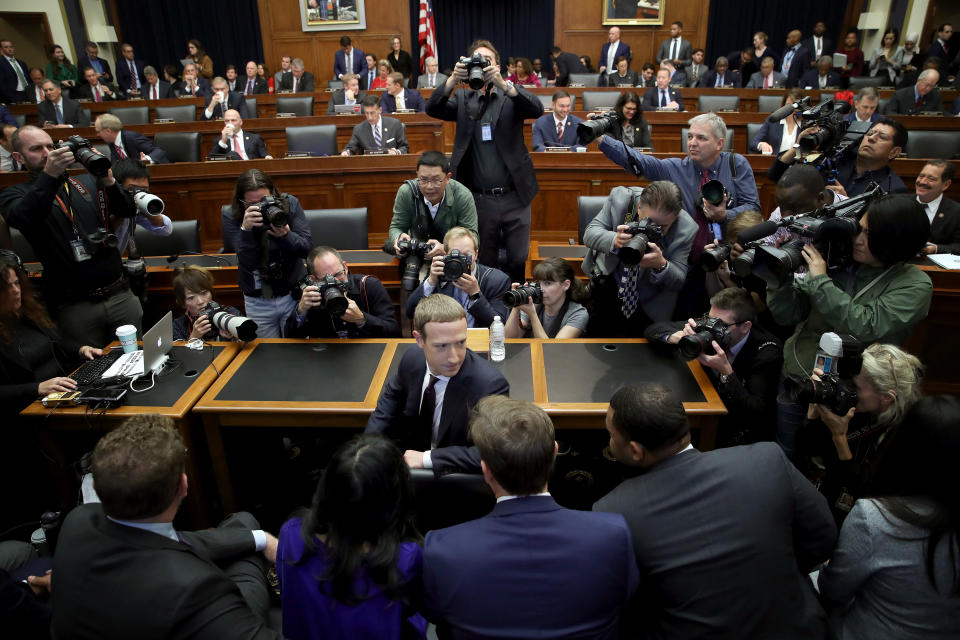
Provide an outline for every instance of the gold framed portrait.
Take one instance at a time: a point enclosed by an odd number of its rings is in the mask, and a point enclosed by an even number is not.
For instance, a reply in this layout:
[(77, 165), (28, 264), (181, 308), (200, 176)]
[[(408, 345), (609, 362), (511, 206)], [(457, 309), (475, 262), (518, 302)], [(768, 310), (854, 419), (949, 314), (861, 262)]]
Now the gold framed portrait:
[(603, 0), (603, 6), (602, 25), (663, 25), (664, 5), (667, 0)]
[(366, 29), (364, 0), (301, 0), (301, 14), (303, 31), (349, 30)]

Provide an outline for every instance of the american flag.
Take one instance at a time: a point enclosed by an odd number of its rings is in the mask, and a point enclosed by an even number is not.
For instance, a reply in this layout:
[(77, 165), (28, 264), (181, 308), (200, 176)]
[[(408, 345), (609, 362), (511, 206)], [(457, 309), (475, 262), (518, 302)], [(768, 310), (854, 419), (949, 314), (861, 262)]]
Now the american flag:
[(431, 5), (430, 0), (420, 0), (419, 25), (419, 31), (418, 40), (421, 46), (420, 59), (420, 69), (422, 73), (425, 69), (425, 59), (430, 56), (437, 58), (438, 56), (436, 40), (436, 28), (434, 18), (434, 14)]

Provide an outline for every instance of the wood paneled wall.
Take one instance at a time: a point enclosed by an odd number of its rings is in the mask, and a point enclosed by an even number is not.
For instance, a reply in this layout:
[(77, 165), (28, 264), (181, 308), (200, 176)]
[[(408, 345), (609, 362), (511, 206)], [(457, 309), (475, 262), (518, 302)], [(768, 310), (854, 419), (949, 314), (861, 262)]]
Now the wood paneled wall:
[(366, 52), (373, 52), (382, 59), (389, 51), (389, 39), (396, 34), (402, 34), (404, 50), (410, 50), (408, 33), (410, 28), (409, 3), (405, 0), (365, 0), (366, 30), (309, 31), (302, 31), (301, 15), (303, 0), (258, 0), (265, 61), (272, 75), (279, 69), (281, 56), (286, 55), (303, 58), (306, 69), (314, 74), (317, 89), (322, 89), (333, 76), (334, 52), (340, 48), (339, 40), (342, 35), (350, 35), (354, 46)]
[[(632, 68), (639, 70), (644, 61), (654, 62), (657, 50), (661, 42), (669, 37), (669, 24), (677, 19), (683, 23), (682, 37), (692, 43), (693, 48), (705, 48), (710, 0), (666, 0), (666, 9), (663, 25), (639, 25), (635, 26), (621, 25), (621, 39), (632, 48), (633, 59)], [(598, 60), (603, 44), (607, 42), (607, 32), (610, 27), (602, 25), (602, 0), (555, 0), (556, 12), (554, 31), (554, 41), (561, 49), (581, 55), (589, 55), (596, 69), (599, 65)]]

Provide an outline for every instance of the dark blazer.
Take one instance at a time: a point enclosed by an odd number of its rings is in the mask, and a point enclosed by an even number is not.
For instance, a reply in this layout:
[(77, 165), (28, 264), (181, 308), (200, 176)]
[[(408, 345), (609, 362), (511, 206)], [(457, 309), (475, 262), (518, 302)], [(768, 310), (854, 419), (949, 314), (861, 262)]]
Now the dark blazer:
[(24, 100), (26, 94), (32, 91), (32, 83), (29, 73), (29, 68), (23, 60), (16, 58), (17, 63), (20, 65), (26, 83), (25, 92), (17, 92), (18, 82), (17, 75), (11, 63), (7, 60), (5, 56), (0, 56), (0, 99), (5, 103), (16, 103)]
[[(209, 80), (199, 76), (196, 81), (196, 90), (195, 97), (199, 97), (208, 100), (212, 97), (212, 89)], [(174, 94), (178, 97), (191, 94), (186, 89), (184, 82), (180, 80), (174, 87)]]
[[(419, 92), (413, 89), (403, 88), (405, 103), (407, 109), (412, 109), (418, 112), (425, 112), (426, 104)], [(397, 110), (396, 103), (396, 98), (388, 92), (384, 90), (381, 101), (382, 112), (388, 114), (393, 113)]]
[[(405, 126), (403, 122), (387, 116), (381, 116), (381, 126), (382, 146), (384, 150), (395, 148), (404, 154), (409, 153), (409, 145), (405, 136)], [(366, 149), (375, 149), (376, 145), (371, 127), (365, 119), (354, 126), (351, 137), (345, 148), (350, 150), (353, 155), (362, 155)]]
[[(617, 43), (616, 55), (615, 53), (614, 60), (618, 57), (623, 56), (628, 60), (628, 66), (632, 60), (632, 55), (630, 47), (626, 43), (620, 40)], [(597, 62), (597, 68), (603, 66), (607, 66), (608, 54), (611, 43), (607, 42), (601, 47), (601, 55)], [(608, 68), (605, 73), (609, 73), (612, 69)]]
[[(525, 207), (533, 200), (539, 189), (532, 160), (524, 144), (523, 132), (525, 119), (535, 119), (543, 115), (543, 107), (538, 98), (521, 86), (516, 86), (518, 94), (514, 99), (504, 95), (495, 90), (498, 94), (491, 107), (497, 111), (492, 120), (495, 124), (493, 134), (494, 142), (501, 157), (509, 170), (521, 202)], [(474, 129), (477, 124), (468, 113), (468, 102), (477, 100), (481, 92), (465, 89), (456, 89), (451, 96), (446, 95), (443, 89), (436, 89), (427, 102), (426, 113), (432, 117), (443, 120), (457, 122), (456, 133), (450, 164), (454, 176), (472, 141)]]
[[(644, 90), (641, 106), (642, 110), (647, 111), (656, 111), (659, 107), (659, 99), (660, 94), (658, 88), (653, 87)], [(672, 87), (668, 87), (667, 91), (670, 101), (676, 101), (680, 111), (684, 111), (684, 104), (682, 96), (678, 90)]]
[(611, 73), (605, 73), (600, 76), (604, 86), (614, 87), (626, 84), (635, 87), (641, 84), (639, 75), (636, 70), (628, 69), (626, 75), (621, 77), (616, 69)]
[[(15, 420), (19, 412), (39, 397), (37, 375), (21, 352), (22, 345), (7, 341), (0, 341), (0, 415), (8, 419)], [(53, 329), (42, 329), (25, 320), (28, 325), (44, 334), (51, 345), (50, 354), (55, 356), (65, 370), (57, 375), (67, 375), (79, 361), (78, 352), (82, 344), (61, 336)]]
[[(799, 87), (810, 87), (814, 89), (819, 89), (819, 69), (813, 68), (804, 73), (800, 80)], [(830, 70), (827, 75), (827, 87), (832, 88), (836, 88), (840, 87), (840, 75)]]
[(960, 204), (944, 196), (941, 200), (940, 205), (931, 225), (930, 242), (937, 244), (937, 253), (945, 253), (960, 254)]
[(684, 67), (685, 71), (684, 72), (687, 79), (687, 86), (692, 87), (698, 86), (703, 77), (710, 68), (705, 64), (700, 64), (698, 67), (699, 75), (696, 74), (694, 70), (694, 66), (692, 63)]
[[(120, 136), (125, 151), (131, 159), (138, 159), (141, 152), (151, 157), (154, 163), (161, 164), (170, 162), (163, 149), (157, 146), (148, 138), (137, 132), (124, 129), (120, 131)], [(112, 162), (117, 162), (120, 158), (115, 145), (109, 145)]]
[(557, 139), (556, 121), (552, 113), (548, 113), (537, 119), (532, 126), (532, 145), (533, 151), (544, 151), (545, 147), (573, 147), (578, 145), (577, 127), (583, 120), (569, 113), (565, 121), (562, 140)]
[[(363, 74), (367, 67), (365, 53), (361, 50), (354, 46), (353, 49), (353, 68), (348, 71), (358, 75)], [(338, 78), (343, 74), (347, 73), (346, 64), (346, 57), (342, 49), (335, 50), (334, 74), (334, 78)]]
[[(173, 89), (170, 83), (160, 79), (157, 84), (158, 90), (158, 99), (169, 99), (175, 97)], [(151, 94), (152, 85), (147, 84), (145, 83), (141, 88), (141, 94), (144, 99), (152, 99)]]
[[(327, 112), (328, 115), (332, 115), (336, 113), (335, 109), (335, 105), (341, 105), (345, 104), (345, 93), (344, 89), (336, 89), (333, 93), (328, 105)], [(360, 102), (366, 94), (363, 90), (359, 90), (355, 96), (357, 107), (362, 111), (362, 107), (360, 106)]]
[[(830, 38), (823, 36), (822, 38), (823, 44), (821, 56), (825, 55), (830, 56), (835, 52), (835, 44)], [(805, 39), (801, 42), (802, 46), (808, 49), (811, 53), (811, 61), (816, 62), (816, 51), (812, 34), (810, 37)]]
[(19, 126), (16, 120), (5, 105), (0, 104), (0, 122), (5, 124), (9, 124), (15, 126)]
[[(796, 51), (791, 61), (790, 66), (786, 74), (787, 78), (787, 87), (790, 88), (800, 86), (800, 80), (804, 73), (809, 69), (813, 54), (811, 50), (801, 45)], [(780, 59), (780, 71), (782, 72), (783, 61), (787, 53), (786, 51)]]
[[(438, 432), (437, 447), (431, 451), (431, 459), (436, 477), (455, 472), (480, 473), (480, 457), (475, 447), (471, 446), (468, 432), (470, 412), (480, 399), (489, 395), (509, 395), (509, 384), (499, 370), (485, 359), (468, 349), (463, 363), (458, 373), (449, 380), (445, 391)], [(409, 347), (402, 357), (397, 372), (382, 389), (375, 411), (371, 414), (364, 433), (382, 433), (398, 441), (401, 448), (422, 451), (430, 450), (432, 433), (420, 423), (419, 413), (422, 396), (422, 384), (426, 371), (426, 362), (423, 350), (417, 347)]]
[(778, 154), (782, 139), (783, 129), (780, 121), (771, 122), (765, 119), (761, 128), (749, 143), (748, 153), (760, 153), (758, 146), (760, 142), (767, 142), (773, 149), (774, 155)]
[[(881, 120), (883, 116), (875, 110), (870, 119), (870, 123), (875, 123)], [(856, 114), (855, 110), (844, 116), (844, 120), (848, 122), (854, 122), (856, 119)]]
[[(111, 68), (108, 62), (105, 59), (97, 57), (98, 63), (102, 66), (102, 70), (105, 75), (101, 78), (101, 82), (113, 82), (114, 78), (111, 72)], [(88, 56), (84, 54), (78, 57), (77, 66), (79, 74), (82, 78), (83, 70), (87, 67), (93, 67)]]
[[(312, 73), (304, 71), (298, 82), (297, 93), (309, 93), (314, 91), (314, 77)], [(293, 87), (293, 73), (283, 75), (280, 85), (277, 89), (279, 91), (292, 91)]]
[[(93, 87), (88, 83), (84, 83), (76, 87), (72, 94), (78, 99), (84, 99), (92, 102), (96, 101), (93, 90)], [(104, 83), (100, 83), (101, 101), (112, 101), (118, 99), (118, 94), (112, 85), (108, 87), (112, 93), (111, 95), (107, 95), (103, 90)]]
[[(244, 138), (244, 149), (249, 159), (254, 159), (265, 158), (269, 153), (263, 139), (260, 135), (242, 130)], [(207, 156), (222, 155), (226, 154), (229, 158), (232, 154), (236, 160), (241, 158), (230, 148), (222, 147), (220, 138), (218, 138), (211, 148)]]
[(339, 330), (346, 330), (350, 338), (387, 338), (400, 337), (400, 328), (396, 320), (393, 305), (388, 293), (380, 281), (373, 276), (350, 273), (348, 277), (348, 286), (347, 297), (354, 301), (365, 316), (365, 324), (361, 327), (332, 316), (320, 307), (312, 307), (303, 322), (299, 320), (296, 309), (287, 317), (283, 336), (289, 338), (337, 338)]
[[(126, 58), (121, 57), (117, 62), (116, 71), (116, 76), (117, 84), (121, 91), (125, 93), (129, 92), (132, 86), (132, 78), (128, 62)], [(138, 85), (141, 91), (146, 82), (143, 70), (145, 65), (142, 60), (135, 59), (134, 64), (138, 79)]]
[(405, 79), (409, 79), (412, 75), (414, 70), (414, 64), (409, 52), (401, 49), (396, 57), (392, 49), (386, 58), (395, 72), (399, 72), (403, 75)]
[(243, 638), (265, 640), (281, 637), (254, 615), (235, 583), (215, 564), (254, 553), (254, 539), (249, 529), (230, 527), (180, 533), (185, 542), (174, 541), (159, 534), (118, 524), (107, 519), (100, 504), (79, 506), (68, 514), (61, 530), (54, 568), (58, 583), (52, 596), (54, 636), (62, 638), (86, 639), (157, 638)]
[(925, 96), (921, 96), (919, 109), (917, 106), (915, 96), (915, 84), (896, 91), (886, 104), (884, 110), (884, 114), (892, 114), (911, 115), (923, 111), (943, 111), (942, 97), (939, 88), (933, 88)]
[(530, 496), (499, 502), (488, 516), (449, 528), (429, 531), (424, 544), (424, 604), (427, 617), (449, 627), (453, 638), (575, 638), (612, 639), (620, 637), (618, 626), (620, 611), (638, 587), (638, 572), (631, 554), (630, 534), (620, 515), (592, 513), (561, 508), (551, 496)]
[[(943, 65), (950, 65), (949, 55), (937, 37), (925, 53), (925, 58), (936, 57), (940, 59)], [(915, 63), (914, 66), (918, 66)]]
[(206, 106), (201, 114), (202, 120), (211, 120), (222, 119), (226, 111), (232, 109), (237, 110), (242, 118), (248, 118), (245, 98), (241, 93), (234, 91), (228, 91), (226, 106), (221, 102), (214, 105), (210, 119), (206, 115)]
[[(685, 39), (681, 38), (679, 49), (677, 54), (680, 61), (681, 67), (690, 64), (692, 57), (692, 47), (690, 42)], [(671, 46), (673, 38), (668, 38), (660, 43), (656, 59), (658, 65), (664, 59), (669, 59)]]
[[(253, 90), (253, 95), (265, 94), (269, 94), (269, 86), (267, 80), (258, 76), (254, 81)], [(242, 95), (246, 95), (245, 92), (247, 84), (247, 76), (241, 77), (243, 78), (238, 77), (235, 90)]]
[[(499, 315), (502, 320), (509, 315), (508, 311), (501, 298), (502, 294), (510, 288), (511, 284), (509, 276), (500, 270), (477, 263), (476, 277), (481, 291), (481, 296), (467, 311), (474, 319), (474, 327), (489, 327), (495, 315)], [(424, 286), (426, 279), (409, 295), (406, 311), (409, 318), (413, 318), (416, 307), (419, 302), (424, 296)], [(441, 281), (434, 292), (444, 294), (453, 297), (456, 289), (451, 282)]]
[[(718, 73), (713, 69), (705, 72), (698, 85), (703, 88), (714, 88), (717, 80)], [(739, 72), (728, 69), (723, 78), (724, 85), (733, 85), (733, 87), (737, 88), (741, 86), (741, 80)]]
[(588, 73), (588, 70), (576, 54), (568, 52), (562, 52), (557, 55), (555, 60), (557, 67), (556, 86), (567, 86), (569, 79), (569, 75), (573, 73)]
[(702, 453), (693, 448), (663, 460), (638, 477), (628, 479), (594, 505), (593, 510), (623, 514), (631, 532), (642, 584), (637, 601), (647, 638), (682, 638), (709, 637), (798, 639), (827, 637), (827, 619), (805, 574), (818, 563), (828, 558), (837, 539), (837, 530), (825, 498), (793, 466), (776, 443), (762, 443)]
[[(79, 103), (66, 97), (62, 97), (62, 107), (64, 123), (82, 127), (90, 126), (91, 122)], [(56, 111), (52, 102), (45, 100), (38, 104), (38, 119), (41, 126), (46, 122), (57, 123)]]

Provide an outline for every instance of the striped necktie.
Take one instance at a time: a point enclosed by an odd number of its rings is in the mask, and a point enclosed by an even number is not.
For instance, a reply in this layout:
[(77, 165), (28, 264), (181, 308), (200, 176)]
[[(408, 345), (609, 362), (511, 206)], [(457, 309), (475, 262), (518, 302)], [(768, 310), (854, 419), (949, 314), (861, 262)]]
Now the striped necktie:
[(382, 137), (380, 129), (379, 123), (373, 127), (373, 135), (375, 144), (378, 149), (383, 149), (382, 141)]

